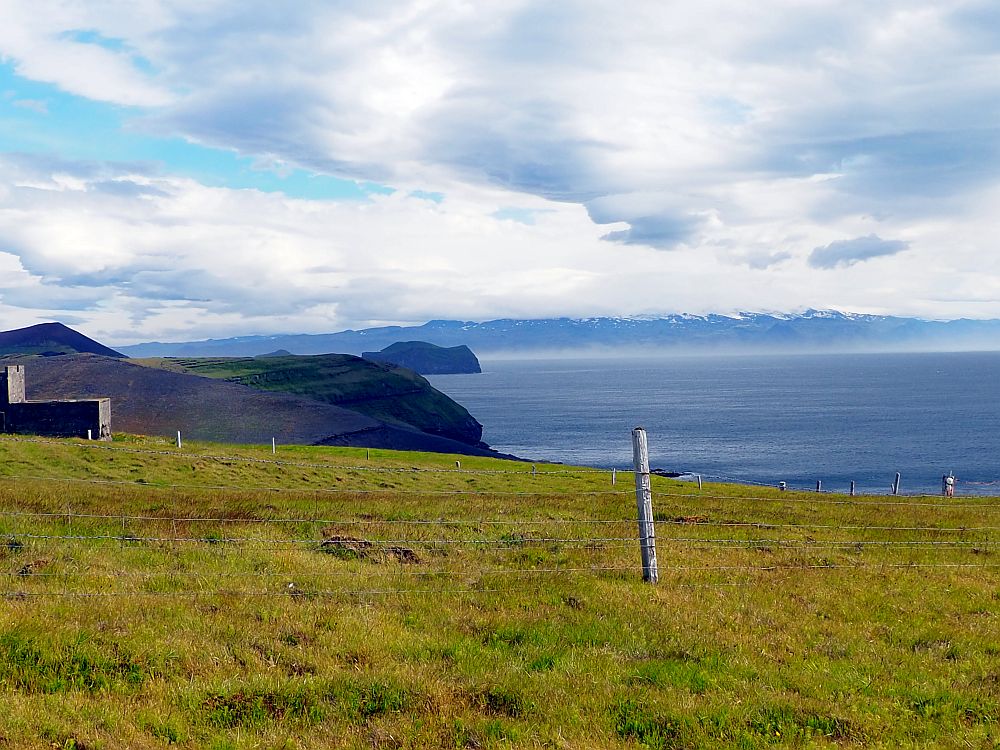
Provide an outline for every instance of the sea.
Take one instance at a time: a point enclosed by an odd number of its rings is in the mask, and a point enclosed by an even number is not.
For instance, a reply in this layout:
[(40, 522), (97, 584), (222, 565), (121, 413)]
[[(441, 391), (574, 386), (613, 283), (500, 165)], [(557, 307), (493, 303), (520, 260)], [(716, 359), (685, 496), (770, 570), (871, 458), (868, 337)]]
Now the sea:
[(898, 471), (901, 494), (940, 494), (943, 475), (954, 473), (957, 494), (1000, 494), (1000, 353), (870, 354), (683, 356), (653, 359), (584, 359), (482, 360), (483, 374), (431, 376), (433, 385), (463, 405), (484, 425), (484, 440), (497, 450), (527, 459), (629, 470), (632, 464), (631, 429), (642, 425), (647, 431), (652, 468), (718, 480), (813, 489), (821, 481), (823, 490), (846, 491), (854, 480), (859, 493), (888, 493)]

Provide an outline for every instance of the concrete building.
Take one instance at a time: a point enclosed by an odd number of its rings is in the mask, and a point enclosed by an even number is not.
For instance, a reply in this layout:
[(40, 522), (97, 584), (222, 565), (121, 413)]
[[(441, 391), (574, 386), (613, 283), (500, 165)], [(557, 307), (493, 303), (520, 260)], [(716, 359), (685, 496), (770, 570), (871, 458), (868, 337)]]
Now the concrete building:
[(30, 434), (57, 437), (88, 437), (109, 440), (111, 436), (111, 411), (109, 398), (78, 400), (38, 401), (26, 400), (25, 368), (22, 364), (0, 368), (0, 432)]

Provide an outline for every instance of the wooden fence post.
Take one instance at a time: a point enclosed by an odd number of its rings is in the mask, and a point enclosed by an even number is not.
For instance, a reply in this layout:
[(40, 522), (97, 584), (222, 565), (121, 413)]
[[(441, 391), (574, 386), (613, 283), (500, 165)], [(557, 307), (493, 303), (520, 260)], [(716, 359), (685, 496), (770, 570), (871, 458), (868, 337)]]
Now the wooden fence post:
[(822, 490), (822, 482), (821, 480), (817, 480), (816, 485), (816, 492), (821, 492)]
[(182, 444), (181, 431), (179, 430), (177, 431), (176, 444), (177, 448), (182, 448)]
[(651, 491), (647, 436), (643, 427), (635, 427), (632, 432), (633, 454), (638, 515), (638, 524), (643, 570), (643, 580), (655, 584), (658, 580), (658, 571), (655, 544), (655, 531), (651, 497)]
[(616, 470), (614, 467), (612, 470), (611, 478), (611, 482), (612, 486), (616, 486)]
[(853, 496), (852, 497), (856, 495), (856, 482), (853, 480), (851, 480), (850, 485), (850, 496)]
[(899, 491), (901, 475), (898, 471), (895, 475), (894, 481), (892, 485), (892, 495), (898, 495)]
[(697, 477), (697, 484), (700, 492), (703, 488), (702, 475), (698, 474)]
[(272, 437), (272, 455), (276, 454), (276, 441), (275, 437)]

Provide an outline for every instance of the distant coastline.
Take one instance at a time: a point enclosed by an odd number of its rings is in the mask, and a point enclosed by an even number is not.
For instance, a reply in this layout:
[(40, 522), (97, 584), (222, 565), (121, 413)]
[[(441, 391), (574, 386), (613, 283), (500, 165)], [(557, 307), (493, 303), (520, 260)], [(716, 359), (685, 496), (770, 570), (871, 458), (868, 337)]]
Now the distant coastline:
[(742, 313), (734, 315), (673, 315), (657, 316), (531, 319), (505, 319), (482, 322), (438, 320), (415, 326), (391, 326), (333, 333), (254, 336), (170, 343), (154, 342), (116, 347), (129, 357), (176, 356), (255, 356), (283, 349), (294, 354), (346, 353), (358, 355), (404, 341), (423, 341), (442, 347), (468, 346), (480, 356), (507, 357), (574, 355), (641, 356), (674, 353), (770, 353), (926, 351), (976, 351), (1000, 349), (1000, 320), (961, 320), (941, 321), (812, 310), (797, 314)]

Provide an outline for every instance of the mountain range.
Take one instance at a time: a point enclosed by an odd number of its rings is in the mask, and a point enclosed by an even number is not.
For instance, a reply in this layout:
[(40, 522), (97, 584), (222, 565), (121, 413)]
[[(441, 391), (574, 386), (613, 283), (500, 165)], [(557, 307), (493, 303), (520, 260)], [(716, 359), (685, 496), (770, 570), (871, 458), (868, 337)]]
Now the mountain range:
[(912, 318), (811, 310), (798, 314), (741, 313), (734, 315), (671, 315), (656, 317), (615, 317), (532, 319), (504, 319), (481, 322), (434, 320), (419, 326), (390, 326), (323, 334), (297, 334), (242, 337), (173, 343), (156, 342), (117, 347), (130, 357), (175, 356), (254, 356), (280, 349), (297, 354), (340, 353), (360, 354), (401, 341), (419, 340), (445, 347), (467, 345), (481, 356), (502, 353), (553, 353), (573, 351), (628, 350), (633, 353), (714, 352), (931, 351), (1000, 349), (1000, 320), (969, 320), (935, 321)]

